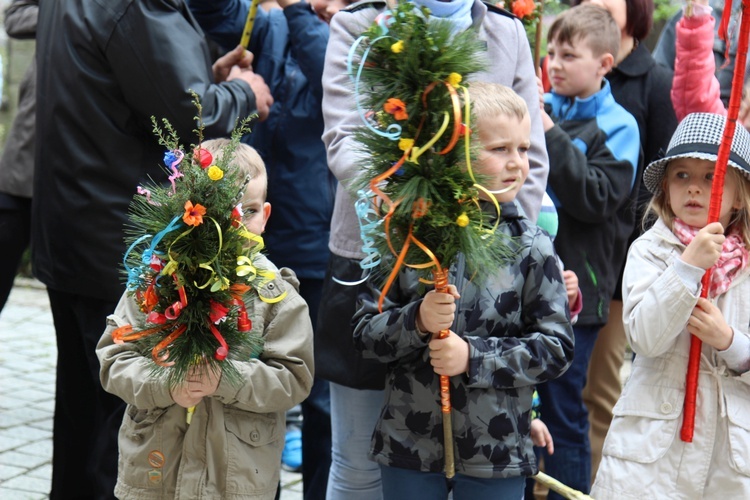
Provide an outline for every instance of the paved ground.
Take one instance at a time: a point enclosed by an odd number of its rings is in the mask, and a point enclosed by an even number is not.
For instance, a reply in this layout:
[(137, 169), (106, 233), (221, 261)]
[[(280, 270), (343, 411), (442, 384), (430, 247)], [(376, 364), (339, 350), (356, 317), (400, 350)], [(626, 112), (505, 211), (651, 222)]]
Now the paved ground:
[[(0, 315), (0, 500), (34, 500), (47, 498), (51, 482), (52, 427), (56, 355), (56, 346), (53, 325), (46, 292), (42, 285), (35, 280), (17, 280), (8, 302)], [(281, 500), (302, 500), (301, 475), (282, 471), (282, 491)]]

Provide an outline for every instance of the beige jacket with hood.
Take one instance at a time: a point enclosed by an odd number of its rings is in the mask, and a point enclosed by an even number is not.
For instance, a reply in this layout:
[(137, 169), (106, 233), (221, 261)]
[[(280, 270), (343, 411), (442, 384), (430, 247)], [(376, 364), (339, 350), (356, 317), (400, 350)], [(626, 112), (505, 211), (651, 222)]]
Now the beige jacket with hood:
[[(120, 397), (128, 404), (119, 433), (119, 455), (118, 478), (115, 494), (118, 498), (139, 499), (273, 499), (278, 485), (281, 455), (284, 444), (285, 411), (303, 400), (309, 393), (313, 378), (312, 328), (307, 306), (296, 290), (298, 283), (293, 272), (285, 268), (260, 291), (264, 296), (277, 297), (287, 291), (287, 297), (275, 304), (267, 304), (256, 298), (252, 318), (255, 328), (260, 328), (264, 337), (264, 350), (259, 358), (236, 364), (245, 381), (242, 386), (233, 386), (222, 379), (214, 396), (206, 398), (197, 406), (190, 425), (186, 424), (186, 409), (174, 403), (165, 380), (151, 376), (151, 362), (136, 351), (133, 343), (114, 344), (110, 334), (116, 327), (133, 322), (141, 315), (135, 303), (128, 297), (123, 297), (114, 314), (108, 318), (107, 328), (97, 347), (101, 368), (100, 376), (104, 389)], [(276, 269), (264, 258), (263, 268)]]

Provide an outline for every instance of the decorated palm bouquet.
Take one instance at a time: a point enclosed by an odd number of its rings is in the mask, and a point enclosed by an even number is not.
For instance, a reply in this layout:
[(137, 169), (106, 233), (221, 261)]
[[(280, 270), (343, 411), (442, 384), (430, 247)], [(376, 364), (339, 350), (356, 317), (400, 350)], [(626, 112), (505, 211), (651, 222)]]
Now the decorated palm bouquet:
[[(470, 98), (465, 79), (484, 68), (484, 48), (473, 29), (455, 34), (451, 22), (430, 18), (428, 9), (404, 1), (394, 9), (383, 12), (350, 49), (349, 64), (358, 109), (363, 123), (356, 135), (363, 152), (362, 174), (356, 183), (357, 205), (366, 256), (363, 266), (374, 268), (380, 264), (392, 272), (384, 288), (384, 295), (402, 265), (414, 268), (429, 280), (433, 271), (447, 269), (462, 252), (471, 271), (494, 268), (510, 253), (508, 241), (494, 231), (499, 214), (499, 207), (490, 192), (481, 185), (482, 178), (471, 169), (473, 154), (470, 139)], [(493, 206), (488, 212), (486, 205), (479, 202), (479, 194), (484, 191)]]
[(259, 355), (262, 350), (262, 332), (253, 330), (252, 313), (253, 297), (263, 285), (274, 277), (273, 273), (257, 266), (257, 259), (263, 247), (263, 238), (248, 231), (243, 225), (241, 199), (249, 179), (231, 160), (243, 133), (248, 131), (245, 122), (236, 129), (229, 144), (215, 158), (202, 146), (202, 125), (199, 118), (199, 144), (186, 149), (180, 144), (174, 130), (166, 120), (160, 125), (153, 119), (155, 132), (166, 149), (164, 158), (166, 183), (153, 182), (139, 187), (130, 207), (126, 241), (128, 248), (124, 258), (124, 269), (127, 276), (127, 291), (143, 313), (143, 323), (119, 328), (113, 333), (114, 342), (133, 342), (153, 363), (154, 375), (166, 375), (171, 387), (184, 381), (191, 367), (206, 362), (231, 382), (240, 383), (239, 373), (227, 359), (246, 360)]

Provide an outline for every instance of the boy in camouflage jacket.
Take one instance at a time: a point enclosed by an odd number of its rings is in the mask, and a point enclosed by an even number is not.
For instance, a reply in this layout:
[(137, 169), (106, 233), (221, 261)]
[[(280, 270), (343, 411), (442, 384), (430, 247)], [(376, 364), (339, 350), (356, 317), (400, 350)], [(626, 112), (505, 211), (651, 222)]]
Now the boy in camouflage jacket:
[[(530, 122), (526, 103), (511, 90), (500, 85), (475, 82), (470, 88), (477, 125), (474, 131), (481, 144), (477, 169), (488, 178), (486, 184), (502, 207), (498, 231), (513, 238), (515, 253), (505, 265), (488, 274), (478, 286), (467, 273), (463, 255), (450, 270), (450, 293), (420, 293), (421, 286), (414, 271), (405, 269), (386, 297), (381, 314), (377, 311), (380, 292), (373, 286), (359, 297), (359, 309), (353, 320), (355, 346), (367, 356), (389, 363), (385, 403), (373, 434), (370, 457), (381, 465), (384, 498), (446, 498), (451, 487), (455, 498), (522, 498), (525, 477), (537, 473), (530, 432), (532, 397), (535, 385), (562, 375), (572, 361), (574, 344), (565, 286), (550, 237), (522, 214), (514, 200), (528, 173)], [(456, 475), (449, 483), (442, 474), (444, 457), (438, 375), (450, 375)], [(483, 200), (490, 218), (497, 216), (494, 204)], [(450, 327), (450, 336), (439, 340), (436, 333)]]

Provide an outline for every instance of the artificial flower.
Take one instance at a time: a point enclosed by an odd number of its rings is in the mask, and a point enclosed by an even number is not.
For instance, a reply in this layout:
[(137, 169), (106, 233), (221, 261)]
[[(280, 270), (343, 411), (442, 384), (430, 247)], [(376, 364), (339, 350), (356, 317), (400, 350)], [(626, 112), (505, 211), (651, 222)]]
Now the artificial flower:
[(404, 44), (403, 40), (399, 40), (391, 45), (391, 51), (396, 54), (400, 53), (402, 52), (404, 48)]
[(177, 161), (177, 157), (173, 151), (168, 151), (164, 153), (163, 162), (164, 162), (166, 166), (171, 168), (173, 164)]
[(406, 152), (412, 148), (414, 144), (414, 139), (408, 138), (401, 138), (398, 143), (398, 145), (399, 149)]
[(425, 216), (428, 212), (432, 202), (427, 201), (423, 198), (420, 197), (418, 200), (413, 203), (412, 210), (412, 218), (417, 219)]
[(212, 323), (218, 324), (226, 320), (229, 309), (222, 304), (214, 300), (210, 300), (209, 303), (210, 309), (209, 314), (209, 318)]
[(243, 216), (242, 205), (240, 202), (232, 211), (231, 216), (231, 223), (233, 227), (238, 228), (240, 227), (241, 221)]
[(217, 165), (213, 165), (208, 168), (208, 169), (207, 173), (209, 178), (214, 181), (217, 181), (223, 178), (224, 173)]
[(386, 102), (383, 107), (384, 111), (389, 114), (393, 115), (396, 120), (405, 120), (409, 118), (409, 116), (406, 110), (406, 106), (404, 102), (397, 98), (389, 98)]
[(464, 227), (468, 226), (470, 221), (468, 216), (464, 213), (463, 213), (458, 216), (456, 220), (456, 224), (460, 227)]
[(514, 0), (511, 7), (513, 14), (520, 19), (523, 19), (533, 14), (536, 9), (536, 3), (532, 0)]
[(462, 76), (459, 73), (453, 72), (451, 73), (450, 73), (446, 81), (452, 86), (457, 88), (462, 80)]
[(210, 152), (203, 148), (196, 148), (194, 151), (194, 160), (200, 164), (201, 168), (205, 169), (210, 166), (213, 162), (213, 158)]
[(184, 204), (185, 212), (183, 216), (183, 220), (187, 225), (192, 226), (197, 226), (203, 223), (203, 217), (206, 213), (206, 208), (199, 204), (194, 205), (189, 200)]

